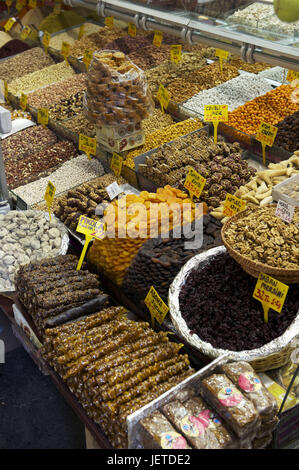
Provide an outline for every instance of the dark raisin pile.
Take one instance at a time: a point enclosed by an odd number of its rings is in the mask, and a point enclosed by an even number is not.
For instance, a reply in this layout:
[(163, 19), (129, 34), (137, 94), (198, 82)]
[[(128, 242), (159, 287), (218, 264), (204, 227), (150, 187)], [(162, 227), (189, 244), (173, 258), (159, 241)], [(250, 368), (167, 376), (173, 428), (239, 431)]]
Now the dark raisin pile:
[(269, 311), (269, 319), (268, 324), (264, 323), (262, 304), (256, 300), (252, 296), (257, 280), (246, 273), (242, 269), (229, 255), (225, 254), (216, 258), (202, 270), (193, 270), (188, 277), (180, 293), (179, 299), (181, 313), (190, 329), (190, 334), (196, 333), (201, 339), (213, 345), (214, 347), (236, 351), (258, 348), (282, 335), (295, 318), (299, 308), (299, 292), (298, 285), (290, 285), (288, 293), (282, 310), (280, 314), (271, 309)]

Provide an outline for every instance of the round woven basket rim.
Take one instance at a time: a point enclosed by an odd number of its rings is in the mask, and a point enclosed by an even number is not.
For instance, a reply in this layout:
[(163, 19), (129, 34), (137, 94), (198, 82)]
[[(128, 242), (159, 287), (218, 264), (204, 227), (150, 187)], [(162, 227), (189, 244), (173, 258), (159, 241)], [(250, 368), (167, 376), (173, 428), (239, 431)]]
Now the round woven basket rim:
[(238, 213), (229, 218), (230, 219), (226, 221), (221, 230), (221, 236), (223, 243), (233, 258), (240, 264), (244, 265), (251, 266), (253, 270), (260, 272), (264, 272), (268, 274), (273, 273), (273, 274), (282, 275), (286, 277), (298, 276), (298, 283), (299, 281), (299, 269), (290, 269), (274, 267), (257, 261), (254, 261), (246, 257), (233, 248), (231, 246), (226, 239), (226, 232), (232, 223), (246, 216), (251, 210), (250, 209), (246, 209)]

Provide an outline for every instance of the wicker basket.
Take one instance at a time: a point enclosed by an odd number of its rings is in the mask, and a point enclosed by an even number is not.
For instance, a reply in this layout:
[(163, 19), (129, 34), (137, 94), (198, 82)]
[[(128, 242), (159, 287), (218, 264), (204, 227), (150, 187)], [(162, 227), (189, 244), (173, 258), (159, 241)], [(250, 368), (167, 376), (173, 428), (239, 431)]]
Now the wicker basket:
[(242, 255), (237, 251), (231, 247), (226, 238), (226, 233), (232, 223), (247, 216), (251, 211), (251, 209), (247, 209), (232, 216), (223, 226), (221, 231), (222, 241), (230, 255), (243, 269), (246, 272), (254, 277), (258, 278), (261, 272), (267, 274), (281, 282), (286, 284), (290, 284), (299, 283), (299, 269), (283, 269), (274, 267), (258, 262), (249, 259)]

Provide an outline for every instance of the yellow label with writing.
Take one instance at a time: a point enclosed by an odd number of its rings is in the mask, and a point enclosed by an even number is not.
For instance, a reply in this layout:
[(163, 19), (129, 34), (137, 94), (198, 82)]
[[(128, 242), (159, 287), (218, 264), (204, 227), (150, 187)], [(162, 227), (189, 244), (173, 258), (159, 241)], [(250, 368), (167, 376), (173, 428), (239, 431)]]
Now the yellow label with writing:
[(123, 161), (123, 157), (115, 152), (113, 152), (111, 163), (110, 167), (116, 176), (118, 176), (121, 174)]
[(6, 0), (6, 2), (5, 2), (8, 8), (10, 8), (11, 4), (12, 6), (13, 0)]
[(204, 108), (204, 121), (208, 122), (212, 122), (214, 121), (219, 122), (223, 122), (228, 121), (228, 105), (205, 105)]
[(235, 196), (228, 193), (227, 193), (225, 202), (224, 204), (223, 215), (230, 217), (235, 214), (242, 211), (246, 208), (246, 201), (243, 200)]
[(96, 155), (97, 146), (96, 141), (96, 139), (94, 138), (89, 137), (83, 134), (79, 134), (79, 150), (80, 150), (84, 152), (89, 156), (90, 155)]
[(30, 8), (36, 8), (37, 6), (37, 0), (29, 0), (28, 5)]
[(185, 181), (184, 186), (189, 192), (192, 198), (194, 194), (196, 198), (199, 198), (202, 191), (205, 185), (206, 181), (206, 179), (192, 168), (189, 171)]
[(6, 32), (10, 31), (10, 30), (14, 24), (15, 24), (16, 20), (13, 16), (11, 19), (10, 17), (6, 23), (5, 22), (4, 28)]
[(8, 85), (7, 81), (2, 82), (4, 83), (4, 97), (7, 102), (8, 99)]
[(70, 44), (66, 42), (63, 42), (62, 45), (61, 49), (61, 53), (63, 56), (66, 62), (69, 56), (70, 50)]
[(268, 146), (272, 147), (273, 144), (275, 140), (278, 129), (278, 128), (272, 125), (262, 122), (256, 135), (256, 140)]
[(228, 58), (229, 54), (229, 52), (224, 50), (218, 49), (216, 49), (215, 55), (217, 55), (215, 56), (223, 59), (226, 60)]
[(87, 70), (89, 70), (88, 69), (93, 57), (93, 50), (89, 49), (86, 49), (84, 52), (83, 61), (85, 65)]
[(113, 28), (114, 21), (114, 17), (112, 16), (110, 17), (106, 17), (105, 20), (105, 25), (109, 27), (109, 28)]
[(171, 61), (177, 64), (178, 63), (181, 61), (182, 57), (182, 45), (171, 45)]
[(156, 47), (160, 47), (162, 43), (163, 39), (163, 33), (160, 31), (155, 31), (153, 41), (153, 43)]
[(23, 9), (24, 5), (25, 2), (22, 0), (17, 0), (16, 4), (16, 8), (19, 12), (20, 11)]
[(163, 108), (167, 109), (170, 100), (170, 96), (171, 96), (168, 90), (161, 84), (160, 83), (159, 89), (157, 93), (157, 98), (159, 101), (162, 109), (163, 111)]
[(37, 122), (45, 127), (48, 123), (48, 119), (49, 115), (48, 110), (47, 108), (39, 108), (38, 111), (37, 118)]
[(54, 185), (54, 184), (51, 183), (51, 181), (48, 181), (48, 182), (45, 193), (44, 198), (47, 204), (48, 208), (51, 206), (55, 195), (56, 189)]
[(27, 106), (27, 95), (26, 95), (23, 93), (21, 93), (20, 100), (20, 105), (23, 111), (25, 111)]
[(128, 34), (132, 37), (136, 37), (137, 32), (136, 27), (137, 26), (133, 23), (128, 23)]
[(289, 288), (290, 287), (286, 285), (264, 273), (260, 273), (255, 288), (253, 295), (254, 298), (264, 304), (268, 307), (280, 313), (282, 309)]
[(21, 34), (21, 39), (25, 40), (30, 34), (31, 32), (31, 28), (29, 26), (25, 26), (22, 31)]
[(288, 80), (286, 81), (293, 82), (291, 81), (299, 79), (299, 71), (295, 72), (297, 71), (289, 70), (286, 78)]
[(165, 318), (165, 317), (169, 310), (169, 308), (164, 302), (159, 295), (153, 286), (152, 285), (144, 301), (152, 316), (153, 317), (160, 323), (158, 324), (162, 324)]
[(80, 27), (78, 37), (79, 40), (82, 38), (85, 32), (85, 26), (83, 23)]
[(90, 236), (94, 238), (101, 239), (105, 238), (105, 225), (106, 224), (101, 221), (95, 220), (82, 215), (79, 219), (76, 231), (82, 234)]
[(42, 42), (42, 43), (46, 50), (48, 49), (51, 37), (50, 33), (46, 31), (45, 31), (43, 35)]

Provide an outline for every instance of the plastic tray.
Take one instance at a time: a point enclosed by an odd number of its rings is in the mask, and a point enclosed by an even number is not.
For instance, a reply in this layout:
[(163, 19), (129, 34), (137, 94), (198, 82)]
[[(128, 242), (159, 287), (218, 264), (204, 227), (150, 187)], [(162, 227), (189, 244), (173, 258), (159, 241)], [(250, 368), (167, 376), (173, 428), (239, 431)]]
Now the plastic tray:
[(295, 200), (297, 199), (292, 198), (285, 194), (281, 192), (281, 189), (289, 186), (291, 183), (296, 182), (298, 187), (298, 196), (299, 194), (299, 174), (297, 174), (282, 182), (275, 186), (272, 191), (272, 196), (273, 200), (277, 201), (282, 200), (287, 203), (296, 207), (299, 207), (299, 199)]

